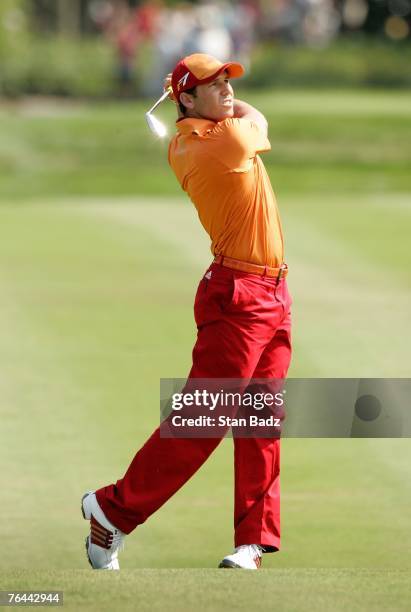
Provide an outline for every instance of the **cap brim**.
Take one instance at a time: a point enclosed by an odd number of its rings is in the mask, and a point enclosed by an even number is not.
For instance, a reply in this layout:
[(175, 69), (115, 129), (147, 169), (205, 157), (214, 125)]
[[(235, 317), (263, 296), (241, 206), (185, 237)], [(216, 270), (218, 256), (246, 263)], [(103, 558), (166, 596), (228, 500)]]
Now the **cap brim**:
[(226, 69), (230, 78), (238, 78), (244, 75), (245, 73), (245, 68), (239, 63), (234, 62), (230, 62), (224, 64), (219, 72), (220, 73)]

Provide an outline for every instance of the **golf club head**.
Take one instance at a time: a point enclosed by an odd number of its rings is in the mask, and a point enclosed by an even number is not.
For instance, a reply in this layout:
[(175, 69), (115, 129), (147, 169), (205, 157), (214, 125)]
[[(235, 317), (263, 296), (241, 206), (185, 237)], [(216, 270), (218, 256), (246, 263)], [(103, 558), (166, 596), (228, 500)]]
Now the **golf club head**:
[(164, 138), (167, 134), (167, 130), (164, 124), (160, 121), (154, 116), (150, 113), (149, 112), (145, 115), (147, 123), (150, 129), (154, 134), (160, 138)]

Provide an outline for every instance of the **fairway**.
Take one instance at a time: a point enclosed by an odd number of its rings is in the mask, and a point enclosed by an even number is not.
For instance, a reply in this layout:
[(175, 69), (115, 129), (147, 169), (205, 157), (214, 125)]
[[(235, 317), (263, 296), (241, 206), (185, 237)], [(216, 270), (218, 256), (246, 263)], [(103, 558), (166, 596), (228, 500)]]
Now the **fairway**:
[[(1, 306), (2, 432), (1, 458), (4, 513), (8, 520), (3, 539), (10, 555), (1, 561), (4, 589), (22, 583), (48, 582), (48, 570), (67, 570), (55, 575), (53, 584), (67, 584), (67, 604), (87, 598), (87, 583), (97, 579), (88, 572), (82, 543), (86, 528), (79, 514), (79, 495), (90, 487), (103, 484), (120, 476), (132, 455), (158, 422), (158, 379), (162, 376), (183, 377), (189, 368), (194, 331), (191, 308), (196, 281), (209, 260), (208, 247), (193, 212), (185, 202), (142, 199), (123, 202), (74, 201), (0, 208), (1, 247)], [(365, 585), (380, 581), (381, 572), (388, 572), (383, 584), (404, 580), (404, 570), (409, 569), (411, 488), (409, 478), (410, 445), (408, 440), (283, 440), (283, 552), (266, 557), (264, 567), (273, 569), (261, 574), (259, 587), (271, 590), (273, 579), (284, 591), (284, 605), (297, 606), (300, 596), (289, 594), (290, 568), (334, 568), (330, 574), (300, 573), (293, 578), (305, 585), (325, 581), (324, 603), (342, 579), (347, 586), (356, 567), (357, 589), (361, 591), (361, 572), (367, 567)], [(343, 272), (337, 284), (333, 273), (345, 248), (337, 239), (327, 244), (327, 258), (321, 248), (314, 258), (318, 263), (317, 281), (332, 289), (324, 306), (324, 295), (311, 292), (304, 249), (298, 238), (312, 227), (296, 214), (297, 201), (284, 202), (284, 219), (295, 230), (288, 243), (297, 277), (290, 276), (296, 307), (296, 351), (291, 376), (339, 376), (407, 374), (409, 337), (406, 281), (399, 269), (386, 295), (369, 277), (372, 270), (367, 253), (356, 257), (352, 275)], [(128, 540), (122, 559), (122, 567), (215, 567), (219, 557), (231, 548), (231, 440), (226, 440), (191, 482)], [(375, 304), (388, 316), (396, 302), (395, 324), (403, 330), (389, 352), (383, 335), (375, 334), (377, 319)], [(352, 334), (340, 333), (341, 322), (363, 278), (369, 279), (351, 316)], [(204, 573), (190, 574), (193, 585), (220, 579)], [(44, 568), (33, 581), (23, 572), (16, 575), (12, 568), (30, 570)], [(144, 580), (137, 574), (125, 574), (132, 583)], [(21, 526), (30, 520), (30, 536)], [(335, 202), (336, 210), (343, 209), (343, 202)], [(375, 206), (365, 199), (362, 208)], [(83, 567), (83, 574), (68, 572)]]
[(320, 569), (281, 569), (273, 571), (263, 569), (256, 573), (222, 572), (218, 570), (146, 570), (122, 570), (121, 575), (71, 571), (33, 572), (29, 581), (25, 572), (15, 572), (7, 582), (8, 588), (31, 588), (33, 584), (46, 584), (64, 591), (64, 609), (105, 610), (138, 610), (143, 612), (169, 610), (212, 612), (216, 610), (248, 610), (260, 602), (264, 610), (306, 610), (308, 601), (317, 610), (344, 612), (348, 609), (357, 612), (382, 609), (408, 612), (410, 596), (409, 572), (405, 571), (342, 569)]
[[(161, 143), (134, 142), (135, 133), (126, 131), (132, 109), (128, 105), (103, 109), (77, 108), (44, 117), (2, 108), (0, 124), (4, 138), (0, 143), (0, 344), (2, 539), (0, 589), (64, 589), (65, 608), (101, 610), (251, 610), (263, 600), (265, 610), (409, 610), (411, 600), (410, 445), (409, 439), (285, 439), (282, 443), (282, 551), (264, 557), (264, 569), (255, 573), (223, 572), (214, 568), (232, 546), (232, 440), (225, 440), (195, 477), (154, 516), (127, 538), (120, 575), (90, 572), (83, 550), (87, 526), (80, 516), (81, 493), (116, 480), (159, 421), (159, 379), (187, 376), (195, 334), (192, 305), (198, 281), (211, 260), (209, 245), (192, 206), (172, 182)], [(411, 326), (409, 321), (411, 250), (410, 148), (411, 114), (407, 97), (350, 93), (345, 106), (334, 92), (323, 98), (307, 93), (300, 101), (278, 93), (272, 151), (267, 162), (278, 197), (285, 235), (290, 289), (293, 296), (294, 354), (290, 377), (410, 377)], [(110, 151), (101, 149), (117, 123), (123, 126), (113, 147), (110, 172)], [(127, 142), (125, 163), (115, 157)], [(329, 105), (323, 123), (318, 103)], [(291, 180), (305, 160), (299, 182)], [(268, 92), (254, 99), (268, 105)], [(136, 133), (143, 134), (142, 124), (136, 124)]]

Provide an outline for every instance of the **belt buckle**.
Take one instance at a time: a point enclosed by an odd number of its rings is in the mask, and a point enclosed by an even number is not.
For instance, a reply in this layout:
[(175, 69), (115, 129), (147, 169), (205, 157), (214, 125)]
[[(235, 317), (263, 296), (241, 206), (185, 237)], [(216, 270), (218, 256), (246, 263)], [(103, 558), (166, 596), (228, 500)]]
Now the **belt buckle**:
[(277, 285), (281, 279), (282, 278), (284, 277), (285, 271), (287, 268), (288, 267), (287, 264), (284, 263), (280, 265), (279, 271), (277, 277)]

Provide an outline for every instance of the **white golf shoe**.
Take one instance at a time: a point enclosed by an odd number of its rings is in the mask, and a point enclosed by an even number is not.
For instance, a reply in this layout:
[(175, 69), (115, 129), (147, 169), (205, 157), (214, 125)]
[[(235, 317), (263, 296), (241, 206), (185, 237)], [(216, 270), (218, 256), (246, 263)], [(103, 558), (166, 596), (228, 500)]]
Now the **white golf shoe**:
[(261, 566), (263, 550), (261, 546), (254, 544), (250, 545), (242, 545), (235, 548), (233, 553), (225, 557), (224, 558), (219, 565), (219, 568), (235, 568), (255, 570)]
[(83, 496), (82, 501), (82, 512), (85, 519), (90, 521), (90, 534), (86, 539), (86, 549), (89, 562), (93, 569), (119, 570), (118, 552), (123, 546), (125, 534), (118, 529), (107, 519), (98, 503), (94, 492), (90, 491)]

